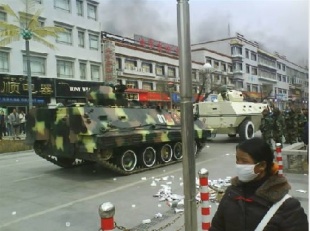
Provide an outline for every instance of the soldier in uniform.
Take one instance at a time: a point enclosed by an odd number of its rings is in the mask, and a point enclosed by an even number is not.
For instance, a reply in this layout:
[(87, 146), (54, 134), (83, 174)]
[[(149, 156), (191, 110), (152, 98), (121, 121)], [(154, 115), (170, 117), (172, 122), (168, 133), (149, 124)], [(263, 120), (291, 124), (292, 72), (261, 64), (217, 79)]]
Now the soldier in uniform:
[(298, 129), (298, 117), (294, 107), (292, 106), (291, 106), (289, 111), (287, 113), (286, 111), (285, 122), (285, 135), (286, 143), (291, 144), (295, 143), (297, 142), (296, 137), (297, 139)]
[(278, 109), (280, 108), (274, 108), (273, 113), (273, 139), (275, 142), (276, 143), (281, 143), (282, 146), (282, 144), (283, 130), (285, 125), (284, 124), (284, 120), (280, 110)]
[(262, 137), (265, 142), (268, 143), (272, 150), (273, 150), (272, 139), (272, 134), (273, 120), (270, 114), (268, 109), (264, 109), (262, 113), (263, 117), (261, 119), (261, 123), (259, 128), (262, 134)]

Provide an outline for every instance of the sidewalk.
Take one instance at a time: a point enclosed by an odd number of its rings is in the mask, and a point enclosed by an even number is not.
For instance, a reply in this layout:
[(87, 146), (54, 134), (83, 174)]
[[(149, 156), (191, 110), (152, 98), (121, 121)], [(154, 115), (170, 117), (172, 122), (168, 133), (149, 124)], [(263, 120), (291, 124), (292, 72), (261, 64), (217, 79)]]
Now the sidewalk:
[[(180, 213), (176, 214), (174, 213), (173, 208), (164, 214), (162, 218), (153, 218), (150, 224), (142, 224), (135, 227), (131, 230), (138, 231), (139, 230), (150, 231), (162, 230), (169, 231), (185, 231), (184, 222), (184, 213)], [(308, 194), (309, 196), (308, 187), (308, 174), (293, 174), (284, 172), (284, 174), (287, 178), (292, 188), (289, 193), (291, 195), (299, 200), (308, 217), (309, 215), (309, 209), (308, 201), (309, 203)], [(198, 231), (202, 230), (201, 212), (200, 207), (197, 210), (197, 229)], [(211, 207), (211, 211), (210, 220), (211, 220), (218, 207), (218, 203), (210, 202)]]
[[(13, 137), (14, 136), (3, 136), (2, 139), (5, 140), (14, 140)], [(18, 136), (22, 139), (20, 140), (25, 140), (26, 136), (26, 134), (21, 134)], [(15, 139), (18, 140), (20, 139)]]

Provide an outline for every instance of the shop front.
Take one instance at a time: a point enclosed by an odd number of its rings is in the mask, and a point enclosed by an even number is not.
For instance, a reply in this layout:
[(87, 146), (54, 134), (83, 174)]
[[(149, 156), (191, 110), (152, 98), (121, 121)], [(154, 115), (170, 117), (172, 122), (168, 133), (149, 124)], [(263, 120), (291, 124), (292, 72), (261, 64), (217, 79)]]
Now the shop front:
[[(29, 99), (28, 90), (28, 82), (26, 76), (14, 75), (8, 75), (0, 74), (0, 107), (5, 108), (7, 113), (9, 113), (15, 108), (18, 110), (22, 110), (26, 113), (28, 110)], [(52, 79), (46, 78), (32, 77), (32, 100), (33, 106), (39, 107), (43, 107), (47, 106), (54, 94), (54, 83)]]
[(101, 82), (93, 82), (79, 81), (69, 80), (55, 79), (55, 93), (56, 103), (60, 103), (64, 105), (64, 106), (69, 105), (75, 103), (86, 103), (86, 93), (91, 87), (98, 86), (102, 84)]

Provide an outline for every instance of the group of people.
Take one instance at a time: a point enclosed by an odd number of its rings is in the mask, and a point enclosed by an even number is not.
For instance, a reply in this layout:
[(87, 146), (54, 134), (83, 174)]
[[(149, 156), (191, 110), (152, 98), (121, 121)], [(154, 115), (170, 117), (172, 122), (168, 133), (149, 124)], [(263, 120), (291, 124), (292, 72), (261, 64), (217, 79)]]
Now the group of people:
[(23, 110), (18, 111), (14, 108), (10, 114), (6, 115), (3, 110), (0, 110), (0, 140), (2, 140), (3, 136), (7, 136), (11, 137), (15, 140), (16, 139), (20, 139), (20, 134), (25, 134), (26, 116), (26, 115)]
[(262, 113), (263, 117), (262, 117), (260, 126), (259, 128), (262, 134), (263, 139), (273, 148), (272, 139), (275, 143), (279, 143), (283, 144), (283, 136), (285, 140), (284, 143), (288, 144), (292, 144), (298, 142), (304, 142), (306, 143), (308, 139), (307, 135), (308, 111), (307, 109), (302, 109), (295, 107), (292, 105), (282, 112), (279, 108), (273, 108), (272, 110), (268, 109), (264, 109)]

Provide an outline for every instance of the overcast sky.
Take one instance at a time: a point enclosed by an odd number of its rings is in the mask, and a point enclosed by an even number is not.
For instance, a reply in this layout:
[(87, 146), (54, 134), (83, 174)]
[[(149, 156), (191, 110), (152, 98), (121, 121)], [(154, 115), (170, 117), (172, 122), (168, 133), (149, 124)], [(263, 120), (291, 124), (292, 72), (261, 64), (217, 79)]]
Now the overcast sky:
[[(289, 60), (302, 65), (308, 64), (309, 43), (309, 4), (308, 0), (189, 0), (190, 12), (191, 44), (195, 43), (229, 37), (229, 30), (231, 36), (235, 36), (236, 32), (244, 35), (247, 40), (256, 41), (263, 46), (264, 50), (271, 52), (277, 51), (282, 55), (286, 55)], [(101, 10), (103, 21), (103, 30), (123, 36), (133, 38), (133, 34), (138, 34), (168, 43), (177, 45), (177, 0), (100, 0), (101, 4)]]

